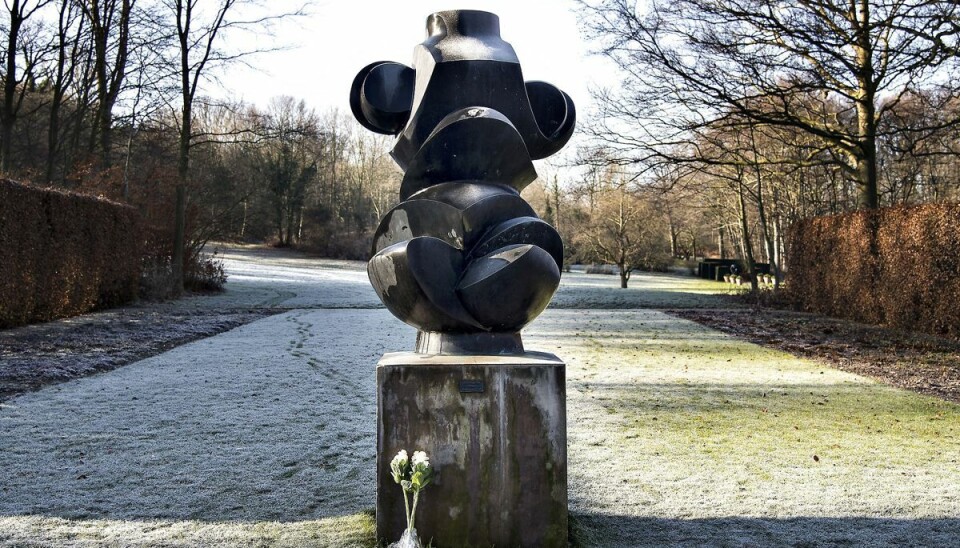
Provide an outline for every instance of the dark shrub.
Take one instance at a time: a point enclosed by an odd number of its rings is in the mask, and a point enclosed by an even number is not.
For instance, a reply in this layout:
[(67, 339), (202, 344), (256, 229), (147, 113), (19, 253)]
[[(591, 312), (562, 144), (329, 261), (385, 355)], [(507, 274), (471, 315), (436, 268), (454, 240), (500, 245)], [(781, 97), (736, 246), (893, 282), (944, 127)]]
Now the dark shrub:
[(35, 188), (8, 180), (0, 180), (0, 328), (76, 315), (92, 310), (126, 303), (137, 298), (141, 269), (141, 230), (138, 212), (131, 207), (81, 194)]
[(919, 206), (906, 206), (809, 219), (793, 225), (788, 235), (788, 282), (785, 295), (790, 303), (799, 309), (871, 323), (957, 337), (960, 331), (960, 204), (928, 204)]
[(184, 278), (185, 288), (192, 291), (211, 292), (215, 292), (222, 291), (227, 279), (223, 262), (216, 258), (216, 252), (211, 256), (207, 256), (198, 254), (193, 264), (188, 265)]

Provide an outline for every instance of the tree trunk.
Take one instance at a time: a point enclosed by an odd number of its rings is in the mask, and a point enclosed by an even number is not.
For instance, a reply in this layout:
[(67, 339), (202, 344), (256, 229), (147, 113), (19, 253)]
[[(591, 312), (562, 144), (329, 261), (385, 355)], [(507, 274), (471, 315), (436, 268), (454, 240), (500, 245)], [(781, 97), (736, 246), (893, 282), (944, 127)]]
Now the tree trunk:
[(629, 273), (624, 265), (620, 265), (620, 288), (625, 289), (628, 287)]
[(16, 121), (16, 114), (15, 101), (17, 88), (16, 63), (16, 57), (19, 31), (24, 19), (20, 16), (20, 0), (14, 0), (8, 8), (10, 17), (7, 39), (3, 105), (0, 111), (0, 170), (5, 176), (10, 171), (13, 128)]
[(11, 164), (11, 142), (13, 134), (13, 125), (12, 120), (10, 121), (5, 120), (0, 127), (0, 171), (4, 176), (8, 176)]
[(247, 221), (248, 205), (248, 201), (245, 199), (243, 202), (243, 211), (241, 225), (239, 233), (239, 236), (242, 241), (244, 237)]
[(856, 54), (858, 87), (856, 101), (859, 153), (856, 159), (856, 169), (858, 188), (858, 206), (864, 209), (876, 209), (878, 204), (877, 134), (877, 126), (875, 102), (876, 96), (876, 85), (873, 64), (873, 44), (870, 29), (870, 0), (859, 0), (859, 31), (855, 50)]
[(752, 125), (750, 129), (751, 145), (753, 152), (753, 167), (755, 172), (756, 182), (756, 198), (759, 223), (764, 244), (764, 249), (768, 265), (771, 267), (771, 271), (777, 277), (778, 270), (774, 239), (770, 228), (766, 211), (763, 188), (763, 174), (758, 162), (760, 154), (757, 147)]
[(744, 186), (742, 178), (742, 173), (738, 178), (738, 186), (739, 218), (742, 235), (742, 241), (743, 257), (745, 265), (745, 272), (750, 279), (751, 287), (753, 291), (758, 291), (758, 285), (755, 273), (754, 262), (751, 239), (749, 233), (749, 225), (748, 221)]
[(173, 292), (176, 296), (182, 293), (184, 286), (184, 255), (185, 233), (185, 214), (186, 192), (185, 184), (179, 181), (176, 187), (174, 230), (174, 236), (172, 258), (173, 280)]
[(45, 179), (48, 183), (53, 181), (57, 155), (59, 147), (60, 119), (60, 109), (62, 101), (62, 95), (55, 89), (50, 109), (50, 117), (48, 127), (48, 150), (45, 171)]
[(113, 123), (108, 113), (110, 109), (107, 60), (109, 29), (101, 18), (101, 6), (99, 1), (93, 1), (84, 9), (90, 21), (94, 47), (94, 73), (96, 81), (97, 95), (97, 106), (95, 119), (91, 127), (91, 136), (89, 148), (91, 153), (99, 147), (100, 153), (100, 170), (106, 170), (109, 166), (109, 159), (110, 126), (105, 121)]
[(774, 276), (774, 288), (779, 290), (783, 267), (781, 263), (782, 257), (782, 238), (779, 215), (777, 216), (773, 223), (774, 254), (775, 260), (773, 264), (774, 268), (773, 274)]
[[(57, 157), (60, 146), (60, 113), (66, 88), (66, 82), (68, 75), (66, 70), (67, 58), (67, 28), (69, 24), (70, 11), (73, 4), (71, 0), (61, 0), (59, 12), (57, 40), (57, 51), (56, 74), (54, 82), (50, 108), (50, 114), (48, 126), (48, 146), (45, 170), (45, 179), (48, 183), (53, 181)], [(79, 41), (80, 32), (78, 29), (77, 37)]]
[(112, 108), (101, 108), (98, 114), (98, 124), (99, 128), (98, 132), (100, 155), (100, 169), (104, 171), (112, 167), (112, 123), (113, 117), (112, 112)]
[(180, 294), (184, 287), (184, 262), (186, 199), (186, 187), (189, 176), (189, 157), (192, 132), (192, 102), (185, 90), (178, 152), (178, 179), (176, 189), (174, 237), (172, 262), (175, 294)]
[[(117, 9), (116, 0), (112, 0), (104, 4), (97, 0), (85, 5), (84, 9), (90, 21), (93, 36), (95, 59), (94, 67), (96, 77), (98, 106), (95, 124), (96, 146), (100, 151), (100, 170), (106, 170), (112, 167), (112, 134), (113, 110), (123, 86), (126, 68), (129, 38), (129, 28), (130, 14), (135, 0), (120, 0), (119, 13), (115, 39), (111, 42), (111, 23), (113, 10)], [(112, 71), (108, 66), (108, 52), (111, 48), (116, 52)], [(91, 145), (91, 151), (94, 146), (93, 139)]]
[(297, 225), (298, 225), (296, 238), (298, 245), (302, 241), (303, 225), (304, 210), (305, 206), (301, 205), (298, 211), (297, 220)]
[(126, 154), (124, 162), (123, 177), (123, 187), (122, 189), (124, 201), (129, 202), (130, 196), (129, 171), (132, 153), (132, 144), (134, 135), (136, 131), (132, 123), (126, 145)]
[(774, 288), (779, 290), (783, 269), (783, 265), (782, 222), (780, 196), (776, 187), (773, 191), (773, 224), (774, 261), (773, 265), (774, 269), (773, 273), (774, 277)]
[(553, 184), (554, 209), (555, 221), (555, 228), (559, 233), (561, 230), (561, 194), (558, 180), (555, 174)]
[(762, 235), (765, 246), (765, 251), (770, 268), (772, 273), (777, 277), (779, 270), (778, 260), (775, 249), (775, 236), (774, 232), (769, 225), (763, 205), (762, 199), (758, 205), (759, 216), (762, 229)]
[(90, 75), (92, 71), (93, 55), (91, 51), (87, 51), (78, 72), (83, 79), (77, 86), (79, 90), (79, 95), (74, 102), (74, 110), (71, 114), (73, 120), (70, 132), (69, 141), (64, 160), (64, 169), (65, 173), (71, 169), (76, 158), (81, 155), (82, 141), (86, 128), (82, 122), (87, 118), (91, 108), (91, 96), (93, 85)]
[(720, 226), (718, 229), (718, 251), (720, 259), (725, 259), (726, 257), (724, 241), (724, 227)]
[[(877, 177), (878, 179), (877, 164), (876, 140), (875, 136), (862, 139), (860, 145), (863, 156), (857, 159), (858, 206), (862, 209), (876, 209), (879, 205)], [(859, 121), (864, 125), (874, 125), (862, 119)], [(872, 105), (864, 110), (873, 111)], [(862, 108), (858, 104), (858, 112)], [(864, 131), (876, 131), (869, 129), (865, 129)]]
[(673, 218), (672, 213), (667, 215), (670, 240), (670, 253), (672, 258), (677, 258), (678, 237), (677, 230)]
[(288, 207), (286, 213), (286, 246), (292, 246), (293, 242), (295, 219), (293, 204), (291, 203)]

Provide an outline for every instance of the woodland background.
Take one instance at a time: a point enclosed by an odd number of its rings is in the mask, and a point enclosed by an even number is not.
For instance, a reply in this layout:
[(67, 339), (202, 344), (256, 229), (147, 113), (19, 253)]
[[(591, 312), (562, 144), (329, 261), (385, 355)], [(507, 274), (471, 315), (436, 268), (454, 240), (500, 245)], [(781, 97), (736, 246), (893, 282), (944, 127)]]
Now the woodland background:
[[(960, 20), (956, 3), (927, 0), (668, 1), (588, 0), (578, 3), (584, 34), (623, 77), (618, 88), (594, 90), (596, 111), (580, 113), (581, 138), (571, 154), (538, 167), (541, 178), (524, 193), (544, 219), (558, 227), (567, 244), (567, 262), (617, 264), (625, 286), (632, 269), (662, 270), (709, 256), (742, 258), (748, 275), (754, 262), (769, 263), (781, 282), (790, 268), (788, 230), (801, 220), (879, 207), (956, 201), (960, 192), (960, 85), (958, 43)], [(223, 273), (199, 253), (209, 241), (259, 242), (300, 247), (328, 257), (364, 259), (379, 219), (395, 203), (400, 173), (388, 155), (391, 138), (365, 133), (345, 111), (317, 111), (301, 98), (279, 95), (264, 108), (203, 94), (204, 87), (230, 66), (277, 47), (269, 32), (282, 20), (322, 15), (315, 6), (280, 14), (267, 2), (238, 0), (4, 0), (0, 120), (0, 169), (4, 177), (36, 186), (96, 196), (131, 206), (141, 217), (144, 284), (156, 293), (217, 284)], [(823, 269), (844, 269), (845, 258), (839, 255)], [(8, 233), (4, 246), (27, 240)], [(930, 253), (955, 254), (957, 249), (934, 249)]]

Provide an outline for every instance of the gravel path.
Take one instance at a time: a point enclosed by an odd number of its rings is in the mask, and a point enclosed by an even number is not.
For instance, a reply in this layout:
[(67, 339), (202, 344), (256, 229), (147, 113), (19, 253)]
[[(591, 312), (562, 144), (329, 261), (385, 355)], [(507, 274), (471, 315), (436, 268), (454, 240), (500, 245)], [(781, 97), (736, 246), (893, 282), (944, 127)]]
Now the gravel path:
[[(235, 293), (213, 298), (243, 303), (272, 298), (267, 307), (301, 306), (102, 374), (55, 385), (0, 403), (0, 546), (368, 546), (373, 543), (370, 511), (374, 505), (375, 420), (374, 363), (383, 351), (410, 349), (415, 333), (380, 308), (356, 263), (318, 265), (291, 255), (273, 259), (243, 251), (230, 260)], [(616, 278), (575, 274), (567, 277), (554, 306), (525, 332), (526, 347), (557, 353), (568, 362), (570, 497), (576, 543), (588, 546), (952, 546), (960, 544), (960, 405), (880, 385), (872, 380), (758, 346), (655, 310), (587, 310), (608, 296), (615, 303), (711, 299), (696, 282), (637, 276), (633, 296), (616, 289)]]

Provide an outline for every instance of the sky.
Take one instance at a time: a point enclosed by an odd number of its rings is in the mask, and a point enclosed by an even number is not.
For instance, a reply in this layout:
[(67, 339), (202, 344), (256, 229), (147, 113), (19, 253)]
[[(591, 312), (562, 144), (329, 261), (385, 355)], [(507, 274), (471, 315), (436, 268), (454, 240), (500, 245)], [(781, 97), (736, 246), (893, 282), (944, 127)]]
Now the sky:
[[(493, 12), (500, 17), (502, 37), (513, 45), (520, 60), (525, 79), (547, 81), (567, 92), (575, 101), (580, 121), (590, 108), (590, 86), (611, 86), (615, 73), (605, 60), (589, 54), (589, 45), (581, 37), (573, 0), (502, 0), (443, 2), (432, 0), (315, 0), (309, 15), (294, 22), (283, 22), (275, 31), (275, 41), (293, 46), (288, 50), (261, 54), (247, 61), (254, 67), (232, 66), (219, 76), (226, 94), (265, 107), (272, 96), (287, 95), (306, 100), (307, 104), (321, 112), (333, 107), (349, 112), (348, 98), (350, 85), (357, 72), (371, 62), (385, 60), (411, 65), (413, 48), (425, 39), (425, 20), (432, 12), (450, 9), (475, 9)], [(295, 0), (271, 0), (269, 5), (292, 6)]]

